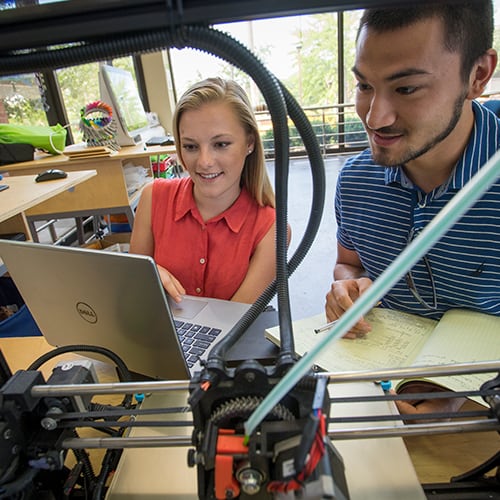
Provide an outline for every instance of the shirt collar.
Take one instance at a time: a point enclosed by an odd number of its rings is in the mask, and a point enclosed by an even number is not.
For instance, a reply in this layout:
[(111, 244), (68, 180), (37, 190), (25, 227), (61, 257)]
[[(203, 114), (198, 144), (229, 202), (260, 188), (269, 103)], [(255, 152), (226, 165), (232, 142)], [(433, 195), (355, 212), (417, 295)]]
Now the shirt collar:
[(175, 213), (174, 220), (178, 221), (184, 217), (187, 213), (195, 209), (197, 209), (192, 192), (193, 190), (193, 183), (191, 178), (188, 177), (180, 181), (181, 186), (178, 192), (175, 203)]
[(498, 149), (499, 145), (499, 124), (500, 122), (494, 113), (488, 110), (476, 101), (472, 101), (474, 116), (474, 124), (470, 139), (464, 152), (459, 160), (453, 173), (450, 179), (450, 188), (458, 190), (462, 188), (480, 169)]
[(187, 178), (180, 188), (176, 202), (175, 209), (175, 221), (178, 221), (189, 214), (202, 225), (213, 223), (224, 220), (232, 232), (237, 233), (241, 230), (244, 223), (246, 215), (253, 201), (247, 190), (243, 187), (239, 196), (233, 204), (226, 210), (220, 214), (205, 222), (201, 217), (193, 195), (193, 182), (191, 178)]

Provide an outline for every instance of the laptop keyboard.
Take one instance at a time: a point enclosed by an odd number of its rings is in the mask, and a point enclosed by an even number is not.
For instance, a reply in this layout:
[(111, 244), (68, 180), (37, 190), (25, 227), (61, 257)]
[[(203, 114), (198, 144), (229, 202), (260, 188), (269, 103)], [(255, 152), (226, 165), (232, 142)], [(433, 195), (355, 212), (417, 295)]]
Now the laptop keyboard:
[(213, 328), (197, 324), (174, 320), (174, 322), (187, 364), (191, 369), (199, 359), (211, 346), (221, 332), (221, 329)]

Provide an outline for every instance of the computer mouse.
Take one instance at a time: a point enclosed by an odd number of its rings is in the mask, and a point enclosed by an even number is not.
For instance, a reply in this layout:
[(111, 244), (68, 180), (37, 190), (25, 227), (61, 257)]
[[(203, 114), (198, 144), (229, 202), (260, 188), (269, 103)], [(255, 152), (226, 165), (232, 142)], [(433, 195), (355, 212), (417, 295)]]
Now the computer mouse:
[(47, 170), (42, 172), (37, 175), (35, 179), (36, 182), (42, 182), (57, 179), (67, 178), (67, 174), (65, 171), (58, 169), (49, 169)]

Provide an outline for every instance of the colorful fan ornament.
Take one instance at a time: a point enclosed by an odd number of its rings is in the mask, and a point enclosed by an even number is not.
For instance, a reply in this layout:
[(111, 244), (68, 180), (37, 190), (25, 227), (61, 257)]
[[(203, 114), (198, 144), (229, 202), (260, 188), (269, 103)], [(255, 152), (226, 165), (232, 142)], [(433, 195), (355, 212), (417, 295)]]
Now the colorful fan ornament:
[(99, 100), (90, 103), (83, 107), (80, 112), (80, 121), (79, 126), (87, 146), (107, 146), (117, 152), (120, 148), (116, 140), (117, 130), (111, 106), (104, 102)]

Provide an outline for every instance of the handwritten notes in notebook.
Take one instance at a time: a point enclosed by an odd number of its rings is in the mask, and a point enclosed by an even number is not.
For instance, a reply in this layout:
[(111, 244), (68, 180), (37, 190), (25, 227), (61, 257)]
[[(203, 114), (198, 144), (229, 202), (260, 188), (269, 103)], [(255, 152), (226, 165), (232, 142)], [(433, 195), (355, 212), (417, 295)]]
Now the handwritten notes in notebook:
[[(423, 365), (431, 365), (496, 360), (500, 360), (500, 317), (463, 310), (455, 309), (447, 312), (436, 326), (433, 333), (420, 352), (414, 364)], [(458, 376), (439, 377), (432, 380), (454, 390), (467, 390), (471, 388), (478, 389), (484, 381), (494, 378), (494, 374), (467, 374)]]
[[(366, 320), (372, 324), (372, 331), (363, 338), (355, 339), (340, 339), (331, 343), (318, 356), (315, 363), (327, 371), (338, 372), (403, 367), (414, 365), (427, 365), (496, 360), (500, 360), (500, 317), (467, 310), (455, 309), (449, 311), (438, 321), (385, 308), (375, 308), (366, 315)], [(293, 322), (293, 326), (296, 352), (301, 355), (310, 350), (324, 333), (315, 334), (313, 330), (324, 324), (326, 320), (323, 314)], [(477, 375), (442, 377), (434, 380), (454, 390), (467, 390), (478, 389), (481, 383), (494, 377), (493, 373)], [(266, 337), (279, 344), (279, 330), (277, 326), (266, 330)]]

